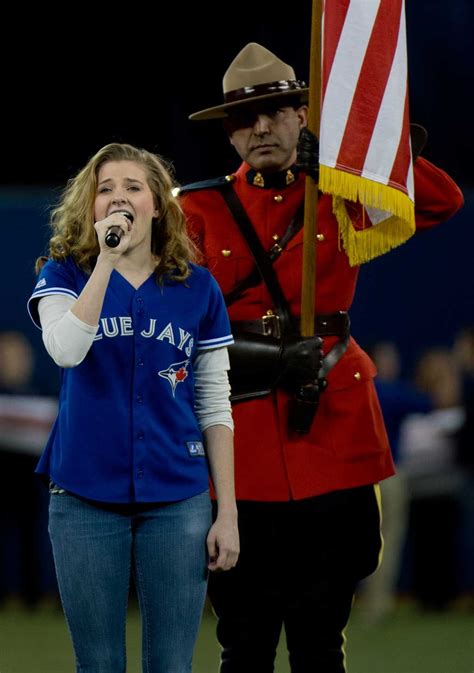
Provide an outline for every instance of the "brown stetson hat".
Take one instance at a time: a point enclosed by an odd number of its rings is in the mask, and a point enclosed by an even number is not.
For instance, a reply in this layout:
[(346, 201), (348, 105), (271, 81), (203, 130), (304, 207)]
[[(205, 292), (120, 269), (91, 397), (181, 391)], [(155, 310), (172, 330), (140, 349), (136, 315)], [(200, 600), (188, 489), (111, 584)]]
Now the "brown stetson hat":
[(239, 53), (232, 62), (224, 75), (223, 82), (224, 103), (220, 105), (193, 113), (189, 116), (189, 120), (203, 120), (224, 118), (228, 116), (227, 112), (239, 106), (272, 98), (290, 96), (299, 96), (302, 105), (308, 101), (308, 89), (304, 82), (296, 79), (293, 68), (286, 64), (270, 51), (257, 43), (252, 42), (246, 45)]

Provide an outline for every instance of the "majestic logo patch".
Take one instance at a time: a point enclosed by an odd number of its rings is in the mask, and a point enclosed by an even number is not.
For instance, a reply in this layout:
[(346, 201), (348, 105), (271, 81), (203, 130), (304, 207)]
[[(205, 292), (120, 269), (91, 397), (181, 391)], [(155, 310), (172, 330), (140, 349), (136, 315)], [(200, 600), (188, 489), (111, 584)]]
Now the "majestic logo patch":
[(47, 279), (43, 278), (36, 284), (35, 289), (38, 289), (46, 285), (46, 280)]
[(200, 441), (187, 441), (186, 444), (188, 452), (191, 457), (199, 456), (200, 457), (205, 456), (204, 444)]
[(189, 364), (190, 360), (188, 359), (178, 363), (174, 363), (169, 366), (168, 369), (159, 371), (158, 375), (168, 380), (171, 386), (172, 390), (173, 396), (175, 396), (175, 391), (178, 384), (183, 382), (188, 376), (187, 368)]

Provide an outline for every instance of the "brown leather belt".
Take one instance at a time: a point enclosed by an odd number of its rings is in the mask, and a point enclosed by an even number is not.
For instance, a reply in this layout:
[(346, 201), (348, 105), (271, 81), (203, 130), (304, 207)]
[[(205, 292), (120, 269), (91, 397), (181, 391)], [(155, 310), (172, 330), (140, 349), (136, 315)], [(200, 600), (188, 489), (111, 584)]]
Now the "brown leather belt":
[[(349, 335), (350, 327), (350, 319), (348, 313), (344, 311), (340, 311), (330, 314), (320, 314), (316, 316), (315, 323), (315, 334), (320, 337), (335, 336), (342, 338)], [(278, 317), (273, 315), (264, 315), (260, 320), (240, 321), (232, 321), (232, 328), (234, 332), (249, 332), (267, 335), (278, 336), (273, 328), (272, 324), (275, 320), (278, 321)]]

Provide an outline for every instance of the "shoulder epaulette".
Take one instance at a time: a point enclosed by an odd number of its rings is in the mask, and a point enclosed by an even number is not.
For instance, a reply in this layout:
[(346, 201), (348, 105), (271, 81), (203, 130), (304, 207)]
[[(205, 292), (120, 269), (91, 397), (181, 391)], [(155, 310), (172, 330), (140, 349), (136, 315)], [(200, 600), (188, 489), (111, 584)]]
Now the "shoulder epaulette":
[(196, 182), (181, 186), (176, 194), (179, 196), (189, 192), (208, 189), (218, 189), (224, 185), (232, 182), (236, 179), (233, 174), (228, 175), (210, 179), (203, 181)]

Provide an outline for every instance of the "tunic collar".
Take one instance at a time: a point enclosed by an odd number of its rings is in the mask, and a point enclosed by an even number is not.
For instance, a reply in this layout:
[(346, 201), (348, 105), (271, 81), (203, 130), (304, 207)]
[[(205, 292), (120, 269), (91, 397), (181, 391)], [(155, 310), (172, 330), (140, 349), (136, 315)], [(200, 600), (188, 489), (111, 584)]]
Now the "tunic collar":
[(274, 173), (266, 174), (259, 172), (252, 168), (249, 169), (246, 174), (246, 179), (249, 184), (264, 189), (282, 189), (290, 185), (296, 181), (299, 175), (299, 169), (294, 165), (286, 170)]

